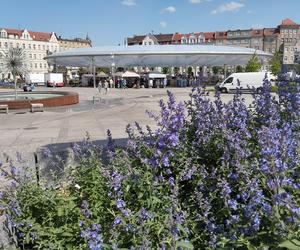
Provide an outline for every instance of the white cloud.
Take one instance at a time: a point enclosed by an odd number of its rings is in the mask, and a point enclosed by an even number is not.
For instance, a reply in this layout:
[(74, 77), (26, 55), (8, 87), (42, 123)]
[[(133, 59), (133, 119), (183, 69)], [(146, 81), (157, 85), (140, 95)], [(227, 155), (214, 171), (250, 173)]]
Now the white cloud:
[(137, 5), (136, 2), (136, 0), (123, 0), (122, 3), (123, 5), (128, 6), (133, 6)]
[(247, 14), (251, 14), (253, 12), (251, 10), (247, 10)]
[(226, 12), (238, 11), (240, 8), (244, 7), (244, 4), (242, 3), (231, 1), (231, 2), (223, 4), (219, 6), (214, 10), (210, 13), (215, 14)]
[(162, 11), (165, 12), (172, 13), (176, 12), (176, 8), (174, 6), (170, 6), (166, 8)]
[(166, 28), (167, 27), (167, 23), (165, 21), (161, 21), (160, 24), (160, 25), (162, 28)]

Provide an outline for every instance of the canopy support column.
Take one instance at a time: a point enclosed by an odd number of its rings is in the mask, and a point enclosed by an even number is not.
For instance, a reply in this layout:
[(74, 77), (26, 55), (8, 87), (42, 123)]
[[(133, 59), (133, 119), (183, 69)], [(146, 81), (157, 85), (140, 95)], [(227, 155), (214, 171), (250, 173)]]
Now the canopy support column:
[(94, 57), (92, 57), (92, 63), (93, 77), (93, 86), (95, 90), (96, 87), (96, 69), (95, 64)]

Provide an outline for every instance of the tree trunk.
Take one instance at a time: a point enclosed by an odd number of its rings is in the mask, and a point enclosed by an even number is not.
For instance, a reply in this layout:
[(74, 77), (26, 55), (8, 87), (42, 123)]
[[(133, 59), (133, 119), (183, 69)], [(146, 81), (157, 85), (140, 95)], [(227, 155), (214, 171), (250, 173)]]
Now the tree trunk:
[(17, 100), (17, 77), (16, 76), (12, 77), (14, 78), (15, 92), (15, 100)]

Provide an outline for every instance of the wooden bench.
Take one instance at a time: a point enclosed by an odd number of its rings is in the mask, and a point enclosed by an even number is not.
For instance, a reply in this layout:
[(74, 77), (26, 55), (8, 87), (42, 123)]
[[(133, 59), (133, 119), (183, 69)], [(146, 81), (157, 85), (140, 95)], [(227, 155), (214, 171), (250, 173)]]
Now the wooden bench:
[(2, 104), (4, 105), (0, 105), (0, 110), (4, 110), (7, 115), (9, 111), (9, 108), (7, 104)]
[(93, 96), (93, 103), (95, 104), (96, 101), (101, 102), (101, 96), (100, 95), (97, 95)]
[(39, 111), (43, 112), (44, 111), (44, 107), (43, 103), (31, 103), (31, 112), (35, 112)]

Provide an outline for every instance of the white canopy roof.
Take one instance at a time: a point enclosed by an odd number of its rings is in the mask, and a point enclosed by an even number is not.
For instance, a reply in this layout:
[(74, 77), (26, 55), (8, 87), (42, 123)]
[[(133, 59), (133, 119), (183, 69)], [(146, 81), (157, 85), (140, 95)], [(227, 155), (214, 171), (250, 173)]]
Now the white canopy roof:
[(123, 76), (121, 77), (126, 78), (139, 78), (140, 77), (137, 73), (129, 71), (127, 71), (121, 75)]
[(232, 65), (236, 65), (245, 64), (255, 52), (260, 60), (264, 61), (272, 56), (272, 54), (248, 48), (221, 46), (207, 45), (140, 45), (136, 46), (113, 46), (97, 47), (77, 49), (55, 53), (46, 57), (49, 63), (64, 66), (82, 67), (87, 66), (112, 67), (112, 66), (121, 67), (147, 66), (152, 67), (159, 66), (163, 67), (174, 66), (199, 66), (204, 65), (211, 66)]

